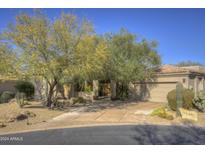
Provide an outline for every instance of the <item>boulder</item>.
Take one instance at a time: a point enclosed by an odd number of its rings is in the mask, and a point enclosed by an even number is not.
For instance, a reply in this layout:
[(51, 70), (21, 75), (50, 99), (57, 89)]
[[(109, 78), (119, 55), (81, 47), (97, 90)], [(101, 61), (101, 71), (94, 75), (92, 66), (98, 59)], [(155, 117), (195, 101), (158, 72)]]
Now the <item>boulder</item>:
[(26, 114), (20, 113), (16, 116), (16, 120), (19, 121), (23, 120), (28, 119), (28, 116)]
[(6, 127), (6, 125), (2, 122), (0, 122), (0, 128)]
[(20, 112), (16, 114), (11, 115), (8, 120), (7, 122), (13, 122), (17, 120), (18, 121), (24, 120), (30, 118), (34, 117), (37, 115), (35, 113), (28, 111), (23, 111), (21, 112)]

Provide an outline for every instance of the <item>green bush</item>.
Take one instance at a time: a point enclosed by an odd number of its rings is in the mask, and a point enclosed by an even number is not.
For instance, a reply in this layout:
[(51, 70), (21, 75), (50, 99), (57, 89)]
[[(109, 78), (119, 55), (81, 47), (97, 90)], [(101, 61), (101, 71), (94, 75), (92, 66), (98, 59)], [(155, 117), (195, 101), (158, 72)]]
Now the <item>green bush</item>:
[(2, 94), (0, 96), (0, 103), (6, 103), (10, 101), (11, 99), (15, 97), (15, 94), (13, 92), (7, 91), (6, 91), (2, 92)]
[(24, 93), (28, 99), (33, 97), (34, 95), (35, 90), (34, 86), (31, 82), (25, 81), (18, 81), (15, 86), (16, 90), (20, 93)]
[(167, 113), (164, 107), (160, 107), (162, 108), (158, 108), (154, 110), (151, 114), (151, 116), (156, 116), (169, 120), (173, 120), (174, 118), (172, 115)]
[(205, 91), (203, 90), (198, 92), (196, 97), (194, 98), (193, 103), (195, 108), (200, 111), (203, 112), (205, 111)]
[(121, 100), (125, 100), (128, 99), (129, 93), (129, 89), (128, 84), (121, 83), (117, 83), (116, 94), (117, 98)]
[(86, 100), (82, 97), (78, 97), (73, 99), (73, 104), (86, 104)]
[(92, 90), (91, 86), (86, 86), (85, 85), (84, 90), (86, 93), (91, 93), (92, 91)]
[[(182, 91), (182, 107), (186, 109), (190, 109), (193, 108), (193, 104), (192, 101), (194, 97), (194, 94), (192, 90), (187, 89), (183, 88)], [(176, 94), (176, 89), (175, 89), (171, 91), (170, 91), (167, 96), (168, 104), (171, 109), (175, 111), (176, 111), (177, 107)]]

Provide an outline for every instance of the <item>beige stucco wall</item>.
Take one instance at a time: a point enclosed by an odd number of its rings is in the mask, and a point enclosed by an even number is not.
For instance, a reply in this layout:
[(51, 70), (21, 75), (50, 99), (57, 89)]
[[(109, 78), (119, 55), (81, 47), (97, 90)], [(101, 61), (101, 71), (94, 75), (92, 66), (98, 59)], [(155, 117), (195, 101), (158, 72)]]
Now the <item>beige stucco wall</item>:
[[(158, 76), (156, 81), (159, 82), (178, 82), (182, 83), (185, 88), (188, 88), (189, 84), (189, 79), (188, 74), (174, 74), (176, 75), (172, 74), (174, 75), (160, 75)], [(185, 82), (183, 82), (184, 79)]]
[(2, 93), (4, 91), (9, 91), (16, 92), (15, 87), (14, 87), (16, 83), (16, 81), (11, 80), (9, 81), (1, 81), (0, 86), (0, 93)]
[(173, 75), (159, 75), (156, 79), (155, 81), (144, 84), (140, 84), (130, 85), (131, 92), (130, 95), (133, 99), (134, 98), (142, 100), (146, 100), (154, 102), (158, 102), (167, 103), (167, 93), (176, 88), (176, 86), (177, 82), (181, 82), (185, 88), (188, 88), (189, 86), (189, 79), (188, 74), (175, 74)]
[(156, 88), (150, 89), (150, 96), (148, 100), (154, 102), (159, 102), (166, 103), (167, 101), (167, 96), (168, 92), (169, 92), (174, 89), (175, 89), (176, 85), (176, 83), (157, 83), (155, 87)]
[(199, 92), (200, 90), (204, 90), (204, 78), (202, 78), (197, 82), (199, 82), (198, 85), (199, 83), (198, 87)]

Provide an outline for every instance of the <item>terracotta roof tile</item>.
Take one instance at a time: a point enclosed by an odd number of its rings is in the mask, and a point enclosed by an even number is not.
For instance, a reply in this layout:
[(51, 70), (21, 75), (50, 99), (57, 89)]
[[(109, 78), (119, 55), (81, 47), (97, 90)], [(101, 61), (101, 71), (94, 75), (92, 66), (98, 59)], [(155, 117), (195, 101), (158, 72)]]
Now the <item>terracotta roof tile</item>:
[(166, 73), (198, 73), (205, 74), (205, 68), (201, 67), (192, 67), (194, 66), (186, 67), (180, 67), (172, 65), (164, 65), (160, 67), (157, 72), (159, 73), (163, 73), (161, 74)]

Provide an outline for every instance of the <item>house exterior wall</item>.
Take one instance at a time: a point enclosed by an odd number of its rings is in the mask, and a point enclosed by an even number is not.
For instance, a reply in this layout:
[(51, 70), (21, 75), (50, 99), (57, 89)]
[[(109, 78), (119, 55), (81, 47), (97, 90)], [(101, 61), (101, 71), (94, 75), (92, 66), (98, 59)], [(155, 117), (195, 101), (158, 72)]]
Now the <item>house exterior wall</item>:
[(148, 100), (154, 102), (160, 102), (167, 103), (167, 94), (172, 90), (176, 88), (176, 84), (179, 82), (183, 84), (183, 87), (188, 88), (189, 80), (189, 79), (188, 75), (184, 74), (178, 74), (174, 75), (159, 75), (157, 79), (157, 84), (156, 82), (155, 86), (151, 86), (154, 87), (150, 89), (150, 96)]
[(204, 77), (200, 77), (198, 80), (199, 84), (198, 82), (198, 91), (203, 90), (204, 90)]
[(157, 83), (155, 87), (156, 88), (150, 89), (150, 96), (148, 100), (154, 102), (159, 102), (166, 103), (167, 101), (167, 96), (168, 92), (169, 92), (174, 89), (176, 88), (176, 83)]
[(198, 91), (203, 90), (205, 90), (205, 77), (202, 75), (197, 75), (193, 76), (190, 76), (189, 80), (189, 84), (188, 88), (193, 90), (193, 91), (195, 94), (196, 95)]
[(189, 86), (189, 78), (188, 74), (167, 74), (165, 75), (158, 75), (158, 76), (154, 82), (139, 83), (132, 85), (130, 85), (130, 89), (131, 93), (130, 96), (139, 100), (150, 101), (154, 102), (158, 102), (167, 103), (167, 93), (176, 88), (176, 86), (177, 82), (178, 82), (182, 83), (185, 88), (188, 88)]
[(2, 91), (7, 91), (16, 92), (15, 86), (16, 82), (17, 81), (10, 80), (8, 81), (2, 81), (0, 84), (0, 93), (4, 92)]

